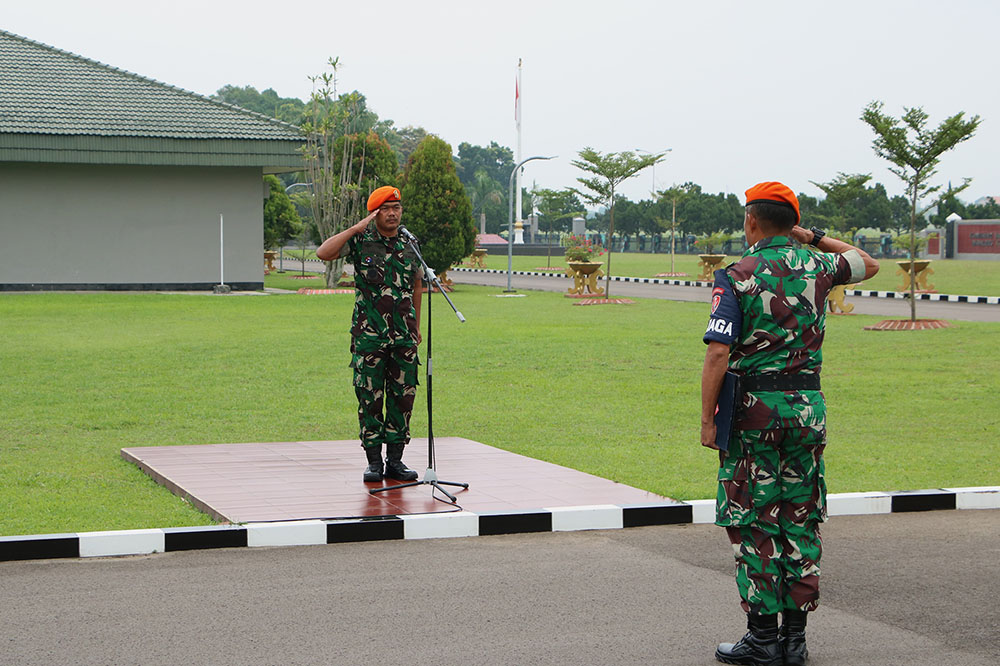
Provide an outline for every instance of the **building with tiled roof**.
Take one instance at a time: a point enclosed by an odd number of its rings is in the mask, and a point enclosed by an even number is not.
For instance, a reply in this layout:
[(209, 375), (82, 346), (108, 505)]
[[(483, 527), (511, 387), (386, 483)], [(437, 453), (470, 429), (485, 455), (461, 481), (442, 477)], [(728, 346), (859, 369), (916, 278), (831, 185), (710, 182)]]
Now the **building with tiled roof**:
[[(5, 250), (0, 265), (0, 290), (108, 288), (112, 289), (209, 288), (221, 280), (238, 288), (259, 288), (263, 282), (263, 174), (303, 169), (301, 133), (297, 127), (0, 30), (0, 211), (0, 236)], [(220, 215), (224, 221), (224, 273), (220, 275)]]

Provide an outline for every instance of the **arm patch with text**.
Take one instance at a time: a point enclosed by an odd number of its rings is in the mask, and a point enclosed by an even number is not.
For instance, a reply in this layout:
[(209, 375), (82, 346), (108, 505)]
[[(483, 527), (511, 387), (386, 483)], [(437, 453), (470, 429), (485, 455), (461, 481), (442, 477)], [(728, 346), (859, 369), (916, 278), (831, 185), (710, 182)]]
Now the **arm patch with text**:
[(712, 291), (711, 313), (707, 329), (703, 339), (703, 343), (718, 342), (730, 345), (735, 342), (740, 333), (742, 324), (742, 313), (730, 279), (724, 269), (717, 269), (715, 273), (715, 280)]

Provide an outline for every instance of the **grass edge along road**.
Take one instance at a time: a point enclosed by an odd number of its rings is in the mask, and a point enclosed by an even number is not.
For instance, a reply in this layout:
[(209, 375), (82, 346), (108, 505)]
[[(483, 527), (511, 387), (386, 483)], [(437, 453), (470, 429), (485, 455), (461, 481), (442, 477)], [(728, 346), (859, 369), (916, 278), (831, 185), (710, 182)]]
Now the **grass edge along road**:
[[(1000, 296), (1000, 261), (946, 260), (933, 260), (930, 267), (933, 272), (927, 279), (937, 293), (976, 296)], [(612, 256), (613, 276), (651, 278), (670, 270), (670, 255), (641, 253), (616, 253)], [(302, 274), (301, 263), (286, 259), (284, 263), (285, 273), (275, 272), (265, 278), (265, 286), (294, 290), (301, 288), (321, 288), (325, 286), (321, 278), (314, 273), (306, 272), (312, 279), (298, 280), (291, 277)], [(512, 271), (531, 272), (541, 271), (561, 275), (565, 270), (566, 264), (560, 248), (553, 248), (560, 251), (550, 256), (513, 256), (511, 262)], [(897, 259), (882, 258), (880, 273), (870, 280), (859, 284), (854, 288), (878, 291), (898, 291), (903, 285), (903, 276), (898, 273)], [(698, 266), (699, 259), (693, 255), (676, 255), (674, 268), (681, 276), (663, 279), (697, 280), (701, 270)], [(506, 271), (508, 266), (506, 253), (487, 256), (487, 269)], [(738, 258), (734, 255), (728, 255), (719, 266), (724, 266)], [(607, 255), (595, 258), (607, 265)], [(468, 266), (467, 260), (458, 266)]]
[[(351, 295), (223, 297), (137, 293), (92, 294), (9, 294), (0, 296), (0, 333), (3, 337), (0, 428), (0, 535), (28, 534), (209, 524), (210, 520), (119, 457), (122, 447), (233, 442), (354, 439), (358, 427), (348, 354)], [(716, 455), (698, 445), (699, 383), (707, 305), (638, 299), (634, 305), (580, 307), (556, 293), (531, 292), (523, 299), (496, 298), (496, 289), (459, 285), (452, 297), (469, 321), (461, 325), (444, 306), (435, 309), (435, 433), (464, 437), (679, 499), (713, 498)], [(876, 317), (829, 317), (823, 382), (829, 405), (828, 485), (831, 492), (996, 485), (994, 445), (1000, 421), (994, 405), (1000, 382), (994, 363), (997, 323), (958, 322), (954, 328), (908, 333), (874, 333), (861, 330)], [(420, 390), (411, 426), (416, 437), (426, 434), (426, 403)]]
[[(928, 279), (938, 293), (985, 296), (1000, 296), (1000, 261), (946, 260), (933, 260), (930, 267), (933, 272)], [(670, 270), (670, 254), (628, 253), (615, 252), (612, 258), (613, 276), (651, 278)], [(896, 291), (903, 285), (903, 276), (897, 273), (898, 267), (894, 258), (879, 259), (882, 269), (874, 278), (863, 283), (856, 288), (880, 291)], [(512, 256), (512, 271), (534, 271), (548, 267), (565, 270), (564, 256), (554, 248), (554, 256)], [(675, 272), (683, 273), (687, 276), (665, 279), (696, 280), (701, 270), (698, 266), (699, 259), (694, 255), (675, 255)], [(507, 271), (507, 255), (488, 255), (487, 268)], [(738, 259), (737, 255), (728, 255), (719, 266), (722, 267)], [(607, 264), (607, 255), (593, 259)]]

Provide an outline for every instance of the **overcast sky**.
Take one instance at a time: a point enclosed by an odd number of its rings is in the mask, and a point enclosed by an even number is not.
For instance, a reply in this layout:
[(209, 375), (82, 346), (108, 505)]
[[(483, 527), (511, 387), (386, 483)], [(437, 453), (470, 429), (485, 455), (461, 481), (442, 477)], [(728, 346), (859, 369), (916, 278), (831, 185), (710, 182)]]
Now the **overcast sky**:
[(226, 84), (275, 89), (280, 96), (307, 98), (312, 88), (308, 76), (324, 72), (329, 56), (341, 58), (340, 91), (361, 90), (373, 111), (401, 126), (420, 125), (451, 143), (487, 144), (492, 140), (515, 149), (514, 90), (518, 59), (523, 59), (522, 156), (557, 155), (557, 160), (527, 164), (524, 183), (557, 189), (575, 185), (580, 172), (569, 163), (585, 145), (603, 151), (672, 149), (665, 162), (631, 180), (623, 190), (632, 199), (647, 197), (650, 189), (693, 180), (710, 192), (742, 192), (757, 181), (782, 180), (798, 192), (821, 194), (809, 181), (830, 181), (838, 172), (869, 173), (896, 195), (903, 187), (871, 149), (873, 133), (858, 119), (867, 102), (878, 99), (897, 117), (905, 106), (923, 106), (934, 125), (959, 110), (984, 118), (977, 135), (944, 156), (936, 182), (974, 178), (966, 200), (1000, 193), (1000, 88), (996, 80), (1000, 3), (989, 0), (782, 2), (597, 0), (478, 2), (473, 0), (422, 2), (321, 0), (310, 3), (213, 0), (158, 2), (91, 0), (0, 0), (1, 29), (207, 96)]

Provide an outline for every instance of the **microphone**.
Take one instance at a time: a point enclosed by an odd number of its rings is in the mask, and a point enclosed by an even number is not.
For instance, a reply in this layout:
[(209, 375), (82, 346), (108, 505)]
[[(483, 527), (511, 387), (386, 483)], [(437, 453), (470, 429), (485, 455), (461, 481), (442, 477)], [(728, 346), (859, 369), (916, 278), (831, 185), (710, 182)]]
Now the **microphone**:
[(414, 243), (419, 243), (416, 237), (404, 226), (400, 225), (398, 228), (398, 230), (405, 239)]

